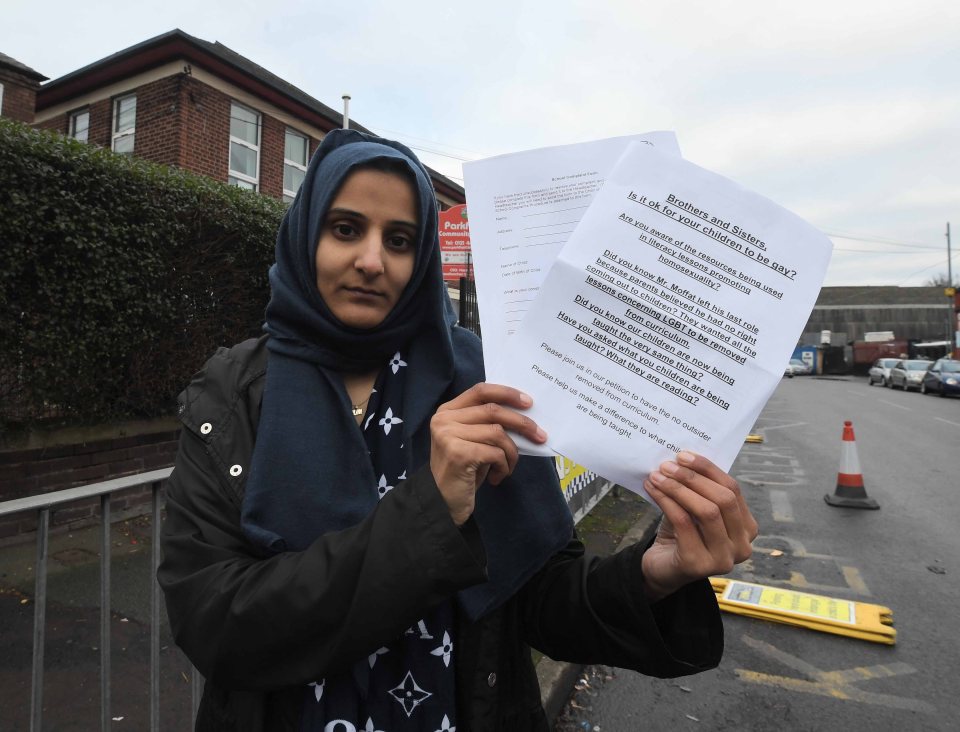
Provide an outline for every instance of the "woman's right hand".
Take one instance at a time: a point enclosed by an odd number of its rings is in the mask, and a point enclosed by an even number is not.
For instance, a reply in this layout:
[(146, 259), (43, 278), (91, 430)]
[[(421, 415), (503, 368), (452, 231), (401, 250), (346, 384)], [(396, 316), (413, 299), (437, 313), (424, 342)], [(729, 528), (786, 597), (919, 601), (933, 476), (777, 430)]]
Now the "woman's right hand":
[(515, 410), (530, 408), (533, 399), (513, 387), (481, 382), (440, 407), (431, 419), (431, 471), (456, 525), (461, 526), (474, 511), (476, 491), (485, 480), (496, 486), (513, 472), (519, 457), (518, 450), (508, 431), (520, 434), (538, 445), (546, 441), (546, 435), (532, 419)]

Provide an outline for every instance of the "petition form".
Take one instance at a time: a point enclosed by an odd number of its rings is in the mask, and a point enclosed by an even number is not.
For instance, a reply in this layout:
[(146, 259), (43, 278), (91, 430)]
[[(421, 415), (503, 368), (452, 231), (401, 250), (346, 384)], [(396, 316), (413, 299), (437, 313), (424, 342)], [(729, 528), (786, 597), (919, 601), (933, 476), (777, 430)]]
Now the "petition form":
[(549, 434), (548, 447), (616, 483), (643, 494), (642, 481), (659, 463), (684, 448), (701, 453), (728, 471), (759, 412), (776, 387), (819, 292), (833, 246), (828, 238), (788, 211), (722, 177), (645, 145), (633, 143), (613, 168), (553, 266), (510, 343), (510, 354), (499, 363), (503, 381), (531, 393), (535, 402), (530, 414)]
[(467, 163), (463, 166), (470, 224), (486, 376), (488, 381), (503, 383), (498, 367), (498, 355), (505, 352), (508, 340), (522, 320), (554, 261), (611, 169), (630, 143), (636, 141), (679, 155), (676, 138), (673, 132), (653, 132), (644, 134), (527, 151)]

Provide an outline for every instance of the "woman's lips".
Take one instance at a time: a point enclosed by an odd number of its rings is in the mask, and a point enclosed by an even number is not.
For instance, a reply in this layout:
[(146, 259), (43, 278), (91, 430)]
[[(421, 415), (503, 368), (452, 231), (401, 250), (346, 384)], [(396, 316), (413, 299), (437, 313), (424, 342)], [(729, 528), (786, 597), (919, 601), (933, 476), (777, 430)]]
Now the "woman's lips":
[(357, 296), (374, 298), (375, 297), (381, 297), (384, 295), (379, 291), (356, 287), (345, 287), (344, 289), (349, 293)]

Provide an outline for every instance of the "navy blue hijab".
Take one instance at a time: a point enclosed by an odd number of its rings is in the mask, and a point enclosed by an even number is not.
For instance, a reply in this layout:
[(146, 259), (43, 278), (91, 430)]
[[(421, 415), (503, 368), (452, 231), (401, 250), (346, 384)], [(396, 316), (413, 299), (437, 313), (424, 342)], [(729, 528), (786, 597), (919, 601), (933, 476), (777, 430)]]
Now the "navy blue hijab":
[[(242, 523), (245, 533), (256, 544), (272, 552), (303, 550), (323, 534), (358, 524), (377, 506), (377, 482), (364, 438), (353, 417), (340, 373), (383, 368), (394, 353), (402, 349), (409, 366), (404, 392), (404, 444), (410, 458), (410, 474), (429, 462), (429, 421), (438, 406), (484, 378), (479, 339), (458, 325), (442, 279), (435, 195), (426, 169), (406, 146), (356, 131), (339, 130), (329, 133), (312, 158), (303, 183), (280, 226), (276, 246), (276, 262), (270, 269), (271, 298), (265, 312), (269, 354), (265, 389), (252, 464), (243, 502)], [(387, 158), (408, 169), (418, 197), (418, 233), (414, 271), (396, 306), (380, 325), (368, 330), (345, 326), (331, 313), (317, 290), (315, 256), (326, 213), (345, 179), (354, 169)], [(522, 458), (512, 477), (496, 488), (485, 484), (478, 491), (475, 513), (487, 556), (489, 581), (459, 593), (461, 604), (474, 619), (503, 603), (572, 536), (572, 520), (562, 496), (552, 459)]]

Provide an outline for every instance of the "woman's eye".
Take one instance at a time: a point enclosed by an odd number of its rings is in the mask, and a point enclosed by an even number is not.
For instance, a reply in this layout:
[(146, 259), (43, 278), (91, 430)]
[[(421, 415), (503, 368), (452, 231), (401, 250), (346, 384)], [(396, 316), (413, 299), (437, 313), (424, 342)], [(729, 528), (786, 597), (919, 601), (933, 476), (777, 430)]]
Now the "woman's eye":
[(410, 237), (403, 235), (395, 235), (388, 238), (388, 245), (392, 248), (402, 250), (412, 248), (413, 244), (412, 240)]
[(331, 227), (333, 234), (341, 238), (348, 238), (356, 234), (356, 230), (351, 224), (343, 222), (333, 223)]

